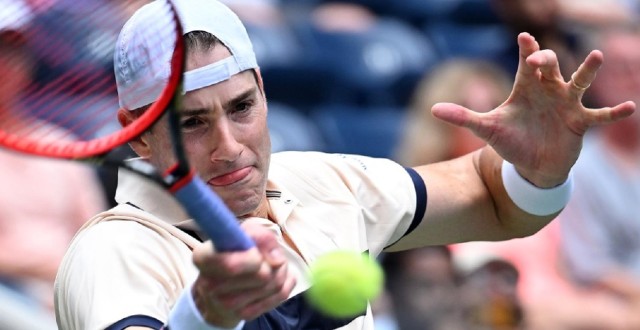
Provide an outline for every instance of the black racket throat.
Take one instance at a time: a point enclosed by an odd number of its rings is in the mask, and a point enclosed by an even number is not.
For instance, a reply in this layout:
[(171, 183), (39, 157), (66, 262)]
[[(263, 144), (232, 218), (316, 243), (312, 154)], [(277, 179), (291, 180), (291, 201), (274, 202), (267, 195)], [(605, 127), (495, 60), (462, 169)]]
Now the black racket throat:
[(182, 84), (180, 84), (178, 88), (178, 92), (173, 98), (167, 111), (167, 115), (169, 123), (169, 133), (171, 137), (174, 155), (176, 159), (176, 163), (173, 167), (167, 174), (178, 178), (176, 182), (182, 178), (192, 175), (193, 171), (187, 158), (183, 142), (183, 140), (180, 119), (180, 115), (178, 111), (181, 97)]
[[(171, 191), (180, 187), (182, 182), (189, 180), (196, 173), (190, 166), (184, 153), (184, 148), (180, 140), (174, 140), (174, 151), (181, 152), (181, 154), (175, 154), (176, 162), (173, 166), (161, 172), (146, 159), (138, 157), (135, 153), (129, 146), (125, 145), (99, 156), (82, 159), (78, 159), (85, 163), (115, 169), (124, 169), (154, 182)], [(179, 130), (176, 134), (180, 135)]]

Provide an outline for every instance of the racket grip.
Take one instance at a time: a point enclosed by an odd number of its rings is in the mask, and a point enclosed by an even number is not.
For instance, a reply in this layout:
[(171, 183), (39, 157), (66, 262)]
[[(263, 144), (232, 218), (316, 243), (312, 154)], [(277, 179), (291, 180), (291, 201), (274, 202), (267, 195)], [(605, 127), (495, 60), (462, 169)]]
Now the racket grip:
[(200, 227), (209, 237), (212, 241), (217, 251), (227, 252), (234, 251), (244, 251), (252, 248), (256, 245), (251, 238), (242, 230), (237, 219), (220, 198), (218, 195), (211, 191), (201, 179), (195, 174), (190, 181), (173, 192), (174, 195), (183, 206), (189, 215), (197, 222)]

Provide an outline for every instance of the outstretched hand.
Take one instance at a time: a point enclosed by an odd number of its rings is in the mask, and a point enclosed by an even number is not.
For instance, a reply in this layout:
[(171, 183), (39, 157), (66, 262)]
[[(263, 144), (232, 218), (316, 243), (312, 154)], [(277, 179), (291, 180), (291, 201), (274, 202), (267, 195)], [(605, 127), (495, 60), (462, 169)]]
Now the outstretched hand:
[(521, 175), (539, 187), (553, 187), (565, 181), (571, 168), (575, 163), (581, 150), (583, 136), (591, 126), (614, 122), (630, 115), (635, 111), (635, 104), (630, 101), (613, 106), (599, 109), (591, 109), (583, 106), (582, 97), (585, 91), (590, 85), (603, 62), (603, 54), (596, 50), (590, 53), (567, 83), (562, 76), (556, 54), (550, 50), (541, 50), (535, 39), (527, 33), (521, 33), (518, 37), (520, 52), (519, 65), (511, 95), (505, 102), (490, 112), (484, 113), (476, 112), (456, 104), (446, 103), (438, 103), (431, 109), (434, 116), (450, 123), (468, 128), (494, 148), (501, 157), (515, 165)]

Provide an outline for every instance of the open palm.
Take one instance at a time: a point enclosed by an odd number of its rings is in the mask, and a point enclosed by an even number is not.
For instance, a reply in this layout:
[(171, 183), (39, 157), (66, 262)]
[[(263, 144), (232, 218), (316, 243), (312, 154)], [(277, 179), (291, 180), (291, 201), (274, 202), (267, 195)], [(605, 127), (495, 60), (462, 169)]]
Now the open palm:
[(517, 37), (520, 50), (520, 62), (513, 89), (510, 96), (502, 105), (487, 113), (479, 113), (458, 105), (449, 103), (438, 103), (431, 109), (434, 116), (456, 125), (468, 128), (494, 148), (503, 158), (516, 166), (521, 175), (540, 187), (552, 187), (564, 181), (580, 153), (583, 137), (589, 128), (595, 125), (610, 123), (631, 115), (635, 109), (635, 104), (630, 101), (610, 107), (591, 109), (584, 107), (581, 100), (585, 90), (595, 78), (597, 71), (603, 62), (603, 54), (599, 51), (592, 51), (573, 75), (569, 82), (565, 82), (560, 72), (558, 60), (554, 52), (550, 50), (541, 50), (533, 37), (527, 33), (522, 33)]

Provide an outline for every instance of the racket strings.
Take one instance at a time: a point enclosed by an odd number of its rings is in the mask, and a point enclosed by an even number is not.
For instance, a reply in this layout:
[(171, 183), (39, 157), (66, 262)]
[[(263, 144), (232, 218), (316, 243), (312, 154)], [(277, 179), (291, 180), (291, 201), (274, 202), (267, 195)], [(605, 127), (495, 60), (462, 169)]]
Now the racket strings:
[[(113, 70), (113, 54), (116, 47), (117, 35), (132, 12), (123, 10), (126, 6), (108, 1), (85, 0), (78, 3), (79, 7), (71, 16), (49, 17), (40, 21), (36, 15), (20, 33), (26, 61), (30, 62), (30, 83), (20, 88), (18, 105), (8, 111), (0, 111), (0, 145), (21, 149), (26, 147), (41, 150), (53, 156), (69, 157), (74, 153), (88, 154), (91, 147), (112, 148), (140, 134), (148, 125), (132, 125), (131, 133), (122, 128), (117, 121), (118, 102), (115, 76)], [(179, 24), (174, 20), (166, 20), (166, 28), (158, 29), (161, 33), (145, 36), (147, 43), (159, 45), (170, 38), (175, 39)], [(150, 69), (143, 78), (136, 76), (136, 81), (146, 82), (161, 79), (166, 86), (168, 77)], [(29, 21), (28, 17), (18, 17), (26, 13), (19, 11), (2, 13), (18, 20)], [(0, 76), (4, 77), (0, 84), (11, 84), (10, 71), (2, 72), (4, 66), (0, 66)], [(170, 2), (165, 3), (166, 17), (175, 17)], [(49, 146), (59, 149), (72, 149), (77, 151), (48, 151)], [(167, 71), (173, 70), (167, 62)], [(86, 30), (78, 29), (85, 26)]]

